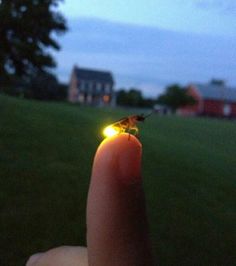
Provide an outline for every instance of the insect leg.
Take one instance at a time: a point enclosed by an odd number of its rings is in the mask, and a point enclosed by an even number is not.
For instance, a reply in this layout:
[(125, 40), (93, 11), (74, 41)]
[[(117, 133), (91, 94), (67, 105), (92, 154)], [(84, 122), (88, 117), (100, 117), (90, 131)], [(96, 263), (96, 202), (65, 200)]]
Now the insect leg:
[(138, 133), (139, 133), (138, 127), (135, 126), (130, 129), (133, 131), (133, 135), (137, 137), (138, 138), (139, 137)]
[(130, 126), (129, 125), (127, 126), (125, 131), (129, 134), (128, 136), (128, 140), (130, 140)]
[(137, 136), (139, 131), (138, 128), (139, 127), (133, 127), (132, 130), (134, 130), (134, 135)]
[(119, 133), (120, 135), (123, 131), (123, 127), (121, 123), (118, 123)]

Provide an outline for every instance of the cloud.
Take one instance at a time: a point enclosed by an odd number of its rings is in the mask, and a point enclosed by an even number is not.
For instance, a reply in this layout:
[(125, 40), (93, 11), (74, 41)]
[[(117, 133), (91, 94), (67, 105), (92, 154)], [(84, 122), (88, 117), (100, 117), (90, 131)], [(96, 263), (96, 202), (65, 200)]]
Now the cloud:
[(198, 8), (205, 9), (213, 9), (218, 10), (220, 11), (229, 13), (234, 14), (236, 15), (236, 1), (234, 0), (195, 0), (195, 3)]
[(55, 56), (58, 62), (57, 74), (60, 80), (68, 82), (73, 65), (77, 64), (82, 67), (109, 70), (113, 72), (116, 82), (116, 87), (138, 87), (142, 89), (145, 95), (157, 95), (163, 87), (171, 83), (180, 83), (185, 84), (191, 81), (205, 82), (214, 76), (225, 79), (234, 84), (236, 83), (235, 71), (236, 67), (236, 37), (230, 37), (230, 38), (197, 34), (181, 33), (163, 30), (157, 28), (138, 26), (116, 23), (111, 23), (96, 19), (80, 19), (70, 21), (70, 31), (60, 39), (62, 50)]

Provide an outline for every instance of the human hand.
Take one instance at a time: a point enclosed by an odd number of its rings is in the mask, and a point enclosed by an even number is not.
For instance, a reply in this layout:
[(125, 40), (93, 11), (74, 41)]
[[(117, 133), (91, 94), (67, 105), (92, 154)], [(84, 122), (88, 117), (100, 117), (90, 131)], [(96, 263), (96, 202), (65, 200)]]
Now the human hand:
[(61, 247), (31, 256), (26, 266), (130, 266), (152, 266), (151, 250), (148, 237), (144, 195), (142, 187), (141, 172), (141, 163), (142, 147), (140, 142), (134, 136), (123, 133), (117, 136), (106, 139), (102, 142), (97, 151), (94, 160), (91, 180), (88, 197), (87, 208), (87, 249), (82, 247)]

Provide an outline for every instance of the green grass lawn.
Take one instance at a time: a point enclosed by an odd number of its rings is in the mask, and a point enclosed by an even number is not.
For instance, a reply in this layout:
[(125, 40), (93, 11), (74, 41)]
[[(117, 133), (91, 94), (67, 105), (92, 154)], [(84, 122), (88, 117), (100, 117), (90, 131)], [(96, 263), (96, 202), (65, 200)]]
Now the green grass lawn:
[[(102, 126), (127, 114), (121, 110), (87, 108), (58, 103), (43, 103), (0, 96), (0, 266), (23, 265), (30, 254), (60, 245), (85, 245), (85, 216), (86, 200), (93, 155), (101, 139), (100, 133)], [(141, 140), (143, 144), (143, 172), (153, 249), (159, 265), (236, 265), (235, 255), (236, 239), (236, 122), (172, 117), (160, 117), (154, 115), (141, 126)]]

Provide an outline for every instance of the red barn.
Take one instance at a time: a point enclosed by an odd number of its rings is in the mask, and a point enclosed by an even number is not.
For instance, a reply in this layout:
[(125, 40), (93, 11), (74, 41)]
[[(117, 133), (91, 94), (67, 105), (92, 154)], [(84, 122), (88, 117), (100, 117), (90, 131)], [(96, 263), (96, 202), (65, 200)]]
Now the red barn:
[(179, 109), (179, 113), (183, 115), (202, 115), (220, 117), (236, 117), (236, 89), (230, 88), (226, 86), (223, 82), (214, 82), (214, 81), (208, 84), (193, 84), (188, 86), (187, 91), (188, 95), (190, 95), (196, 100), (196, 104), (192, 106), (187, 106)]

